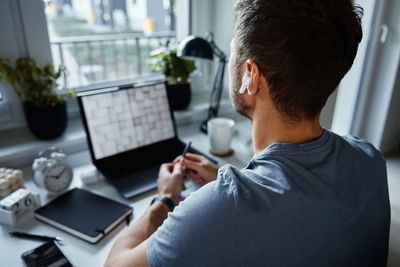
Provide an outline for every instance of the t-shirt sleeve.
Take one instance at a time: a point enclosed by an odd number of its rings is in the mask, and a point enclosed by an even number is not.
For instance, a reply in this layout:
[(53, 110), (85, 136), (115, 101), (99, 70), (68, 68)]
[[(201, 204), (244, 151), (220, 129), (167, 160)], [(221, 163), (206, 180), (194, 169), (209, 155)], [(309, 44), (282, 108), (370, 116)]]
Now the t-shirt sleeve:
[(147, 243), (147, 258), (150, 266), (227, 266), (231, 266), (234, 260), (236, 227), (236, 214), (234, 198), (234, 186), (222, 178), (220, 173), (217, 180), (204, 186), (197, 191), (192, 193), (189, 197), (180, 203), (168, 217), (163, 224), (149, 239)]

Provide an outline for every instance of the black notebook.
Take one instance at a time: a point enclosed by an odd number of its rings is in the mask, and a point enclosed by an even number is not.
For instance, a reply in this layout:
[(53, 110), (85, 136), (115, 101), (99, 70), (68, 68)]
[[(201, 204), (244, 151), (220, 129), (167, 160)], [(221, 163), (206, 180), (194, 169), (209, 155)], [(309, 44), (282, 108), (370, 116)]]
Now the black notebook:
[(98, 241), (120, 223), (125, 220), (130, 220), (132, 212), (132, 208), (128, 205), (115, 201), (79, 188), (75, 188), (60, 196), (44, 206), (38, 209), (35, 213), (35, 217), (39, 220), (54, 226), (89, 242), (94, 243)]

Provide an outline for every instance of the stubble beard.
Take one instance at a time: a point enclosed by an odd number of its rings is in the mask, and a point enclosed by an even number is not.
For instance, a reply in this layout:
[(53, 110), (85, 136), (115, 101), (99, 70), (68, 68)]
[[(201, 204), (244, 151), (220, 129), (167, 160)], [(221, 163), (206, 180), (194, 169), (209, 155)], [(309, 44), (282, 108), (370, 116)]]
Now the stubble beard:
[(237, 71), (236, 75), (236, 78), (232, 78), (233, 81), (231, 85), (230, 92), (230, 96), (231, 102), (234, 108), (238, 113), (247, 118), (251, 120), (250, 116), (248, 114), (250, 108), (245, 102), (242, 96), (239, 92), (239, 87), (240, 89), (241, 85), (240, 71)]

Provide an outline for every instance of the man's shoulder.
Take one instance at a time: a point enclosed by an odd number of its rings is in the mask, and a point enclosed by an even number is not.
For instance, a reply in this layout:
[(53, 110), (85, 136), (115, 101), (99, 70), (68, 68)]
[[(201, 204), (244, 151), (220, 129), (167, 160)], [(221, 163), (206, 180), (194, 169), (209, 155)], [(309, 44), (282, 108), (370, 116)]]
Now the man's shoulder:
[(281, 195), (288, 191), (290, 188), (289, 180), (285, 174), (286, 165), (282, 164), (277, 164), (277, 162), (269, 159), (257, 160), (253, 158), (245, 168), (239, 169), (231, 165), (226, 165), (220, 168), (218, 177), (219, 183), (229, 186), (230, 190), (229, 193), (231, 194), (235, 201), (244, 201), (251, 200), (251, 196), (262, 194), (266, 199), (271, 194), (277, 194)]
[(341, 138), (350, 146), (356, 151), (363, 154), (367, 157), (375, 161), (381, 162), (385, 163), (385, 159), (382, 153), (372, 144), (366, 140), (356, 136), (351, 135), (347, 135), (345, 136), (338, 136), (338, 138)]
[[(240, 172), (235, 167), (226, 165), (226, 166), (221, 167), (218, 173), (217, 179), (203, 186), (196, 191), (192, 192), (189, 197), (188, 197), (179, 205), (186, 210), (196, 210), (198, 211), (204, 209), (204, 216), (212, 214), (214, 210), (219, 213), (222, 212), (220, 208), (223, 206), (232, 208), (236, 204), (234, 199), (237, 192), (237, 172)], [(229, 208), (224, 211), (230, 210)]]
[(218, 171), (218, 175), (216, 180), (207, 184), (197, 191), (202, 194), (203, 194), (205, 198), (209, 198), (213, 201), (226, 200), (232, 200), (237, 192), (238, 177), (240, 177), (240, 170), (235, 167), (228, 164), (221, 167)]
[[(239, 201), (244, 201), (243, 194), (245, 195), (251, 191), (256, 191), (261, 190), (263, 186), (269, 179), (262, 174), (259, 170), (245, 168), (241, 169), (229, 164), (227, 164), (219, 168), (218, 175), (216, 180), (207, 184), (198, 190), (192, 193), (181, 205), (187, 208), (189, 207), (197, 209), (206, 209), (209, 216), (214, 216), (213, 212), (220, 213), (231, 212), (236, 209)], [(271, 181), (271, 188), (278, 186), (278, 183)], [(221, 207), (225, 207), (227, 209), (221, 209)]]

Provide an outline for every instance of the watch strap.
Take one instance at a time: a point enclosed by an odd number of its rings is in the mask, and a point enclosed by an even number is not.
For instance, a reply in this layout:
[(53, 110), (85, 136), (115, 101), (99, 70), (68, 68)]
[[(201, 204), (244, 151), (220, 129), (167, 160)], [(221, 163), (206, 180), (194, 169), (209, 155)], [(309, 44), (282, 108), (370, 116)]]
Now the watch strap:
[(155, 197), (152, 200), (150, 205), (151, 205), (157, 201), (161, 201), (162, 202), (168, 207), (171, 212), (174, 210), (175, 205), (173, 201), (168, 197), (164, 195), (159, 195)]

